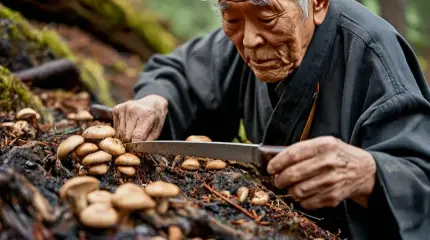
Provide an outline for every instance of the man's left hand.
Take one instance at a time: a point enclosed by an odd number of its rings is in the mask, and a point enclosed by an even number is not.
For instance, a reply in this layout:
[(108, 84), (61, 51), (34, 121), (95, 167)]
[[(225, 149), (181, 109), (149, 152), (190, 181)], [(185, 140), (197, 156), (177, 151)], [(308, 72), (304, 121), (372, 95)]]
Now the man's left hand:
[(376, 167), (375, 161), (370, 153), (364, 150), (345, 143), (338, 139), (333, 137), (320, 137), (296, 143), (288, 147), (272, 159), (268, 165), (267, 170), (270, 174), (275, 175), (274, 183), (277, 188), (281, 188), (289, 187), (289, 193), (292, 198), (300, 202), (301, 206), (307, 209), (316, 209), (324, 207), (334, 207), (344, 200), (349, 198), (367, 208), (367, 199), (373, 190), (375, 182)]

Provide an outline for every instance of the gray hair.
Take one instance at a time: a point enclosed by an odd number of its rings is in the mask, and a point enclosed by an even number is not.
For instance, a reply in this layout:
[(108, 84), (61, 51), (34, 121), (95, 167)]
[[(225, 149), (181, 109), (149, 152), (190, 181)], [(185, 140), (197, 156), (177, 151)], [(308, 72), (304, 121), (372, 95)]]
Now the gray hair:
[[(295, 0), (297, 4), (300, 8), (302, 12), (302, 14), (305, 20), (308, 16), (308, 0)], [(220, 3), (219, 0), (203, 0), (201, 1), (206, 1), (211, 3), (214, 10), (221, 10), (227, 7), (228, 5), (225, 3)], [(272, 0), (251, 0), (252, 3), (259, 6), (263, 6), (268, 5), (270, 4)]]

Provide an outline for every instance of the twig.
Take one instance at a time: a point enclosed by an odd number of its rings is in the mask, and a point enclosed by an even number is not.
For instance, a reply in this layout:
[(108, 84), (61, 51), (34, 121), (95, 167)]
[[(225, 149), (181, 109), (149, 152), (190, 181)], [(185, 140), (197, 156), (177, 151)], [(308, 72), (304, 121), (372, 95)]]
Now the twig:
[(230, 204), (235, 207), (241, 211), (245, 214), (252, 219), (255, 219), (254, 215), (247, 210), (237, 204), (233, 202), (229, 199), (225, 197), (221, 194), (219, 193), (204, 182), (203, 183), (202, 185), (207, 189), (213, 194), (219, 197)]

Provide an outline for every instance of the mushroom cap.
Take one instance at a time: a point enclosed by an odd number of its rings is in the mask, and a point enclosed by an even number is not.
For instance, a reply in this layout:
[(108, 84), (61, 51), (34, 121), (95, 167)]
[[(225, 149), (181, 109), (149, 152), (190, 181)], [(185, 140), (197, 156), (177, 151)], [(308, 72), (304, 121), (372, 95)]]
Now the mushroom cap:
[(98, 140), (103, 139), (109, 137), (113, 137), (115, 134), (115, 129), (109, 126), (105, 125), (96, 125), (98, 126), (93, 126), (86, 129), (84, 131), (82, 134), (82, 136), (86, 139), (96, 139)]
[(57, 148), (57, 155), (58, 159), (62, 160), (63, 159), (71, 152), (77, 147), (83, 143), (84, 142), (84, 138), (82, 136), (76, 135), (72, 135), (60, 143), (58, 147)]
[(65, 182), (60, 189), (60, 197), (61, 199), (65, 199), (66, 195), (69, 190), (74, 188), (78, 186), (86, 186), (90, 189), (91, 189), (95, 190), (99, 188), (100, 184), (99, 180), (96, 178), (89, 176), (79, 176), (70, 179)]
[(174, 184), (162, 181), (157, 181), (149, 184), (145, 187), (145, 192), (152, 197), (174, 197), (178, 195), (180, 191), (180, 190), (178, 186)]
[(16, 114), (17, 119), (22, 120), (26, 119), (37, 118), (37, 114), (39, 114), (34, 110), (30, 108), (25, 108), (21, 110), (17, 113), (17, 116)]
[(213, 160), (209, 162), (206, 165), (206, 169), (213, 170), (215, 170), (224, 169), (227, 165), (224, 161), (220, 160)]
[(185, 141), (191, 141), (206, 142), (212, 142), (212, 141), (209, 137), (202, 135), (192, 135), (188, 137), (187, 137)]
[(107, 228), (111, 227), (115, 225), (119, 219), (119, 215), (111, 206), (101, 203), (95, 203), (87, 207), (80, 213), (79, 217), (82, 224), (88, 227), (95, 228)]
[(135, 175), (136, 173), (136, 169), (132, 166), (118, 166), (116, 167), (119, 172), (128, 176), (130, 176), (130, 177)]
[(88, 172), (90, 175), (103, 175), (107, 173), (109, 168), (109, 166), (107, 164), (103, 163), (102, 164), (92, 165), (93, 166), (89, 167)]
[(99, 143), (99, 147), (103, 150), (109, 153), (109, 154), (117, 156), (120, 155), (124, 154), (126, 150), (122, 142), (117, 138), (107, 137), (109, 138), (106, 138)]
[(95, 165), (111, 161), (112, 157), (112, 155), (101, 150), (98, 151), (90, 154), (88, 154), (82, 161), (82, 165), (87, 166), (91, 165)]
[(83, 157), (95, 152), (99, 149), (97, 145), (93, 143), (83, 143), (77, 147), (75, 151), (77, 156), (79, 157)]
[(119, 156), (115, 159), (115, 165), (135, 166), (141, 165), (140, 164), (140, 158), (133, 154), (129, 153), (126, 153)]
[(129, 182), (124, 184), (123, 184), (117, 188), (114, 194), (113, 193), (112, 203), (119, 208), (128, 210), (132, 210), (149, 208), (153, 208), (156, 206), (156, 202), (149, 196), (145, 192), (142, 188), (135, 184)]
[(187, 170), (198, 170), (200, 168), (200, 164), (198, 160), (194, 158), (189, 158), (185, 160), (184, 160), (181, 165), (181, 168)]
[(91, 204), (100, 203), (111, 204), (111, 201), (113, 194), (105, 190), (96, 190), (92, 192), (90, 192), (87, 196), (87, 201)]
[(94, 119), (92, 115), (87, 111), (86, 110), (82, 110), (77, 113), (76, 114), (73, 119), (73, 120), (82, 121), (90, 121)]

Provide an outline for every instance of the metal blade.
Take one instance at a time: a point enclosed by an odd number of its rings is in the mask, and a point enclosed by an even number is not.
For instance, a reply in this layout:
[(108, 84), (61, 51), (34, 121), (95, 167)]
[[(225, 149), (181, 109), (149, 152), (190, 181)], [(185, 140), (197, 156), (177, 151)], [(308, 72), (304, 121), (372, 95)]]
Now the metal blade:
[(128, 152), (143, 153), (151, 153), (173, 155), (179, 155), (212, 158), (217, 159), (238, 161), (255, 164), (256, 166), (260, 166), (259, 145), (253, 144), (230, 143), (220, 142), (201, 142), (179, 141), (144, 141), (124, 144)]

